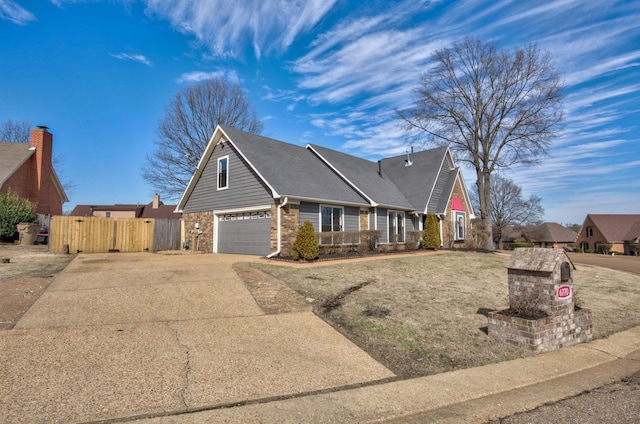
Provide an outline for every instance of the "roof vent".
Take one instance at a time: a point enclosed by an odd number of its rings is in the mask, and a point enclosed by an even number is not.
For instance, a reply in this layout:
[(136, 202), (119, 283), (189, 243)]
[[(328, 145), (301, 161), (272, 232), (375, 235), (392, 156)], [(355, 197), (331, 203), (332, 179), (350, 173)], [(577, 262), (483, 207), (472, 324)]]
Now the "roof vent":
[(411, 160), (410, 154), (411, 153), (409, 152), (413, 153), (413, 147), (412, 145), (410, 151), (408, 148), (406, 152), (407, 154), (407, 159), (405, 159), (405, 167), (407, 167), (412, 166), (413, 162)]

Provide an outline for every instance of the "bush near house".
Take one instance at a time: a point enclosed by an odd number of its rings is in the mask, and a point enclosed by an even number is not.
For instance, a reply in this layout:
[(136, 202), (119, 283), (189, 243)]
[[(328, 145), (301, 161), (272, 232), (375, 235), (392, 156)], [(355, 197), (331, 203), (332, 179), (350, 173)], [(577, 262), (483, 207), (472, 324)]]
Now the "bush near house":
[(424, 236), (422, 242), (422, 247), (425, 249), (429, 249), (434, 250), (440, 247), (441, 243), (440, 235), (438, 225), (438, 221), (436, 215), (432, 213), (428, 213), (426, 217)]
[(310, 221), (306, 220), (300, 228), (297, 235), (292, 248), (292, 256), (294, 260), (304, 259), (305, 260), (312, 260), (317, 258), (319, 254), (319, 249), (316, 235), (314, 230), (313, 225)]
[(22, 223), (33, 223), (37, 222), (37, 217), (35, 213), (36, 206), (28, 200), (21, 197), (17, 194), (9, 189), (8, 193), (0, 194), (0, 239), (9, 240), (15, 240), (18, 233), (17, 228), (17, 224)]

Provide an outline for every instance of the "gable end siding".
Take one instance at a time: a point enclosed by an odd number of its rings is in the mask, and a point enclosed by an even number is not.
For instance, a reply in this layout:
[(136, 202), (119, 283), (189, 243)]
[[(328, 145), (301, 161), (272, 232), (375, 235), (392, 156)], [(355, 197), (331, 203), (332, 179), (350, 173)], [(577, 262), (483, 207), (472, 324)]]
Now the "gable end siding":
[[(203, 171), (183, 209), (184, 213), (241, 208), (274, 203), (270, 191), (255, 173), (229, 144), (223, 148), (217, 147), (209, 159)], [(223, 190), (217, 190), (217, 170), (218, 158), (229, 155), (228, 170), (228, 188)]]
[(449, 179), (448, 175), (451, 171), (444, 166), (440, 169), (433, 192), (429, 200), (427, 207), (427, 213), (439, 213), (438, 208), (446, 185)]

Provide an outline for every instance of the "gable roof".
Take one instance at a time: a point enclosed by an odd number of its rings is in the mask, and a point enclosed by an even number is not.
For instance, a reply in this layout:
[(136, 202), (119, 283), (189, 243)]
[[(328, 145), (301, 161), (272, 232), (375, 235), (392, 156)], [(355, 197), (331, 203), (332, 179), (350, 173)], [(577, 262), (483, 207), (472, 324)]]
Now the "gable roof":
[[(215, 150), (229, 144), (270, 190), (273, 198), (289, 197), (302, 200), (348, 204), (359, 206), (376, 206), (399, 209), (408, 211), (444, 213), (457, 177), (464, 184), (460, 170), (455, 168), (448, 148), (444, 147), (411, 154), (412, 166), (405, 167), (404, 155), (383, 159), (377, 163), (313, 144), (303, 147), (231, 128), (219, 126), (215, 131), (186, 189), (177, 206), (177, 210), (182, 210)], [(464, 187), (466, 204), (472, 206)]]
[(626, 240), (631, 240), (627, 237), (631, 236), (630, 231), (635, 228), (638, 222), (640, 222), (640, 215), (634, 215), (630, 214), (626, 215), (622, 214), (589, 214), (585, 220), (585, 224), (590, 219), (593, 224), (605, 238), (607, 242), (623, 242)]
[(14, 174), (20, 167), (23, 164), (35, 153), (35, 149), (31, 148), (30, 143), (10, 142), (0, 142), (0, 186)]
[(563, 226), (557, 223), (547, 222), (537, 226), (526, 228), (522, 231), (529, 241), (534, 242), (544, 242), (567, 243), (571, 243), (575, 241), (578, 236), (578, 233), (571, 229)]
[[(0, 187), (28, 160), (35, 154), (35, 148), (28, 142), (0, 142)], [(52, 164), (51, 169), (51, 179), (55, 188), (60, 195), (62, 202), (68, 202), (69, 200)]]

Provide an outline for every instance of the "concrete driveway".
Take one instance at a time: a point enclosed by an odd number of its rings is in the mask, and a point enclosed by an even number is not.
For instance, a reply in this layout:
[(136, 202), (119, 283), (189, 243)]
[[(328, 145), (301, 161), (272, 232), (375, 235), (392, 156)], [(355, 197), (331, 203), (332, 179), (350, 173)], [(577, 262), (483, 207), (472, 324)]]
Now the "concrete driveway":
[(310, 312), (265, 315), (231, 267), (232, 262), (256, 258), (228, 255), (81, 254), (62, 272), (11, 331), (0, 331), (0, 423), (71, 423), (158, 416), (310, 393), (394, 377), (391, 372)]

